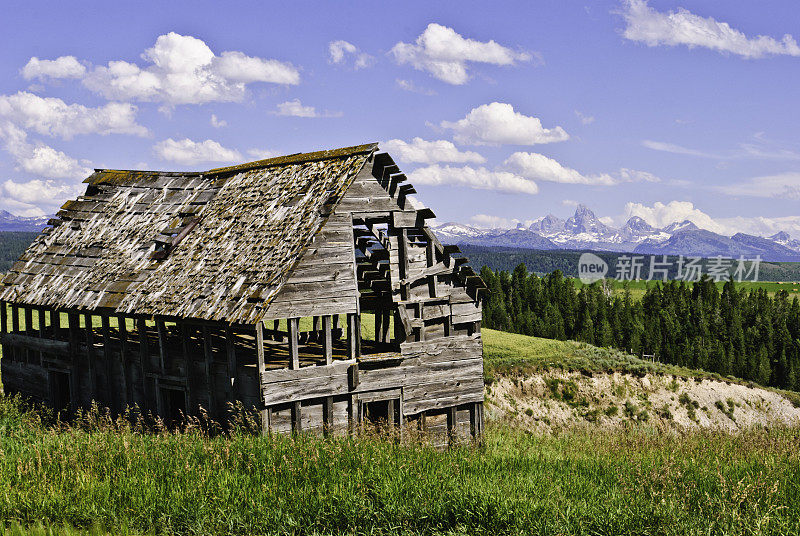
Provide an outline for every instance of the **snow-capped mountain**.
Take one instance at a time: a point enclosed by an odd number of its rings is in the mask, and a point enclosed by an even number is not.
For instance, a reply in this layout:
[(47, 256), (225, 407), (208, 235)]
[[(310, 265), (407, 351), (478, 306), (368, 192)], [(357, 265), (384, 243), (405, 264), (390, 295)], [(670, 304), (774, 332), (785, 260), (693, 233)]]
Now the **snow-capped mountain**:
[(568, 249), (610, 251), (649, 254), (687, 255), (708, 257), (720, 255), (735, 257), (760, 255), (763, 260), (780, 261), (800, 261), (800, 242), (784, 232), (765, 238), (738, 233), (731, 238), (699, 228), (689, 220), (674, 222), (661, 229), (655, 228), (638, 216), (631, 217), (619, 230), (604, 223), (585, 205), (579, 205), (573, 216), (565, 221), (551, 214), (535, 219), (526, 229), (519, 224), (516, 229), (482, 229), (456, 223), (448, 223), (432, 228), (443, 243), (529, 248), (534, 249)]
[(788, 233), (781, 231), (767, 238), (777, 243), (794, 251), (800, 252), (800, 240), (792, 239)]
[(0, 231), (31, 232), (40, 232), (47, 224), (49, 217), (27, 217), (17, 216), (4, 210), (0, 210)]

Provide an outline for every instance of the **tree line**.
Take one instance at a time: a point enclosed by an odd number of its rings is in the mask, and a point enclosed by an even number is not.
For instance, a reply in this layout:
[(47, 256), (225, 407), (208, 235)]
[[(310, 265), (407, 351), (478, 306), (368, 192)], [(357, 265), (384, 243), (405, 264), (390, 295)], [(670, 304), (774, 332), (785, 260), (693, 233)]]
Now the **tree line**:
[(800, 304), (797, 297), (791, 299), (784, 289), (771, 297), (763, 288), (745, 289), (731, 281), (725, 283), (721, 291), (713, 281), (705, 276), (698, 282), (670, 281), (650, 286), (640, 300), (633, 299), (629, 291), (615, 294), (607, 291), (600, 282), (578, 288), (558, 270), (542, 277), (529, 273), (523, 263), (511, 271), (494, 271), (484, 266), (480, 273), (490, 290), (483, 307), (483, 325), (488, 328), (560, 340), (577, 340), (604, 347), (613, 347), (639, 355), (654, 355), (657, 361), (735, 376), (767, 385), (800, 391)]

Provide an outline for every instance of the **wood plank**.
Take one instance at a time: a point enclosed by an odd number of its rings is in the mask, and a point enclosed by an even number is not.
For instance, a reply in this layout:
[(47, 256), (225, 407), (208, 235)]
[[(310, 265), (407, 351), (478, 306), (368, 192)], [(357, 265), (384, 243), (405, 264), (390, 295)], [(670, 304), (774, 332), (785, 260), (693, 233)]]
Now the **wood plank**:
[(44, 338), (34, 337), (17, 333), (5, 333), (0, 336), (0, 340), (4, 346), (8, 345), (32, 351), (68, 357), (70, 354), (70, 346), (68, 342)]
[(217, 418), (216, 411), (216, 400), (212, 374), (211, 373), (211, 365), (213, 361), (213, 348), (210, 328), (205, 325), (202, 329), (204, 358), (203, 363), (204, 374), (206, 382), (206, 387), (208, 398), (208, 413), (213, 418)]
[(333, 348), (332, 333), (332, 318), (329, 314), (322, 317), (322, 328), (323, 334), (322, 338), (323, 354), (326, 366), (332, 364), (332, 352)]
[(287, 318), (288, 328), (289, 361), (290, 369), (300, 369), (299, 356), (299, 349), (298, 330), (299, 318)]

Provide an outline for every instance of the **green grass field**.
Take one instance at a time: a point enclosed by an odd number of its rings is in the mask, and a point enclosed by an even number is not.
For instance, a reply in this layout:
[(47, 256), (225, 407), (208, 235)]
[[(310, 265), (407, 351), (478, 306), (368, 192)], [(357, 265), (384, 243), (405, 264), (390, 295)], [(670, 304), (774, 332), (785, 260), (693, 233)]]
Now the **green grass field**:
[[(422, 441), (408, 440), (401, 444), (376, 434), (352, 439), (264, 437), (235, 432), (210, 438), (197, 428), (179, 433), (143, 433), (122, 422), (114, 423), (93, 414), (70, 426), (43, 420), (41, 412), (26, 410), (18, 401), (0, 398), (0, 534), (144, 533), (203, 534), (787, 534), (800, 532), (800, 429), (750, 430), (734, 436), (720, 433), (665, 434), (641, 424), (619, 431), (573, 431), (539, 437), (494, 421), (488, 424), (484, 445), (437, 450)], [(484, 329), (487, 376), (493, 376), (556, 367), (578, 370), (616, 370), (705, 374), (643, 361), (614, 351), (572, 342), (552, 341)]]
[[(764, 289), (772, 296), (782, 290), (786, 291), (789, 295), (790, 299), (794, 297), (800, 298), (800, 283), (796, 282), (776, 282), (764, 281), (754, 282), (745, 281), (736, 283), (737, 289), (743, 289), (748, 290), (760, 288)], [(660, 283), (656, 281), (637, 280), (633, 281), (625, 281), (607, 280), (607, 284), (611, 286), (612, 292), (616, 295), (623, 295), (626, 289), (630, 291), (632, 298), (638, 300), (642, 298), (647, 289)], [(577, 278), (571, 278), (576, 288), (580, 288), (585, 285)], [(717, 286), (721, 293), (724, 282), (717, 282)]]

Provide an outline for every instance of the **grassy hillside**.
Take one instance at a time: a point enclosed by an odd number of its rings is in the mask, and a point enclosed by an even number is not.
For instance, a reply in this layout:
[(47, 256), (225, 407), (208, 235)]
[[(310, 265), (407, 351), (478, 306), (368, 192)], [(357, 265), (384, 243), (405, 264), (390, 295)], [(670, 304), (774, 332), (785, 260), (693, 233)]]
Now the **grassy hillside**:
[[(237, 432), (209, 438), (197, 427), (178, 433), (141, 433), (133, 426), (92, 413), (70, 426), (49, 423), (14, 400), (0, 398), (0, 533), (70, 533), (94, 527), (94, 533), (279, 534), (784, 534), (800, 532), (800, 429), (749, 430), (736, 435), (716, 433), (663, 434), (642, 423), (619, 430), (575, 430), (552, 435), (533, 435), (497, 422), (489, 422), (484, 446), (436, 450), (417, 438), (397, 442), (371, 433), (355, 439), (263, 437)], [(487, 376), (498, 377), (558, 368), (585, 371), (675, 372), (689, 376), (702, 373), (647, 362), (616, 352), (578, 343), (554, 341), (484, 330)]]

